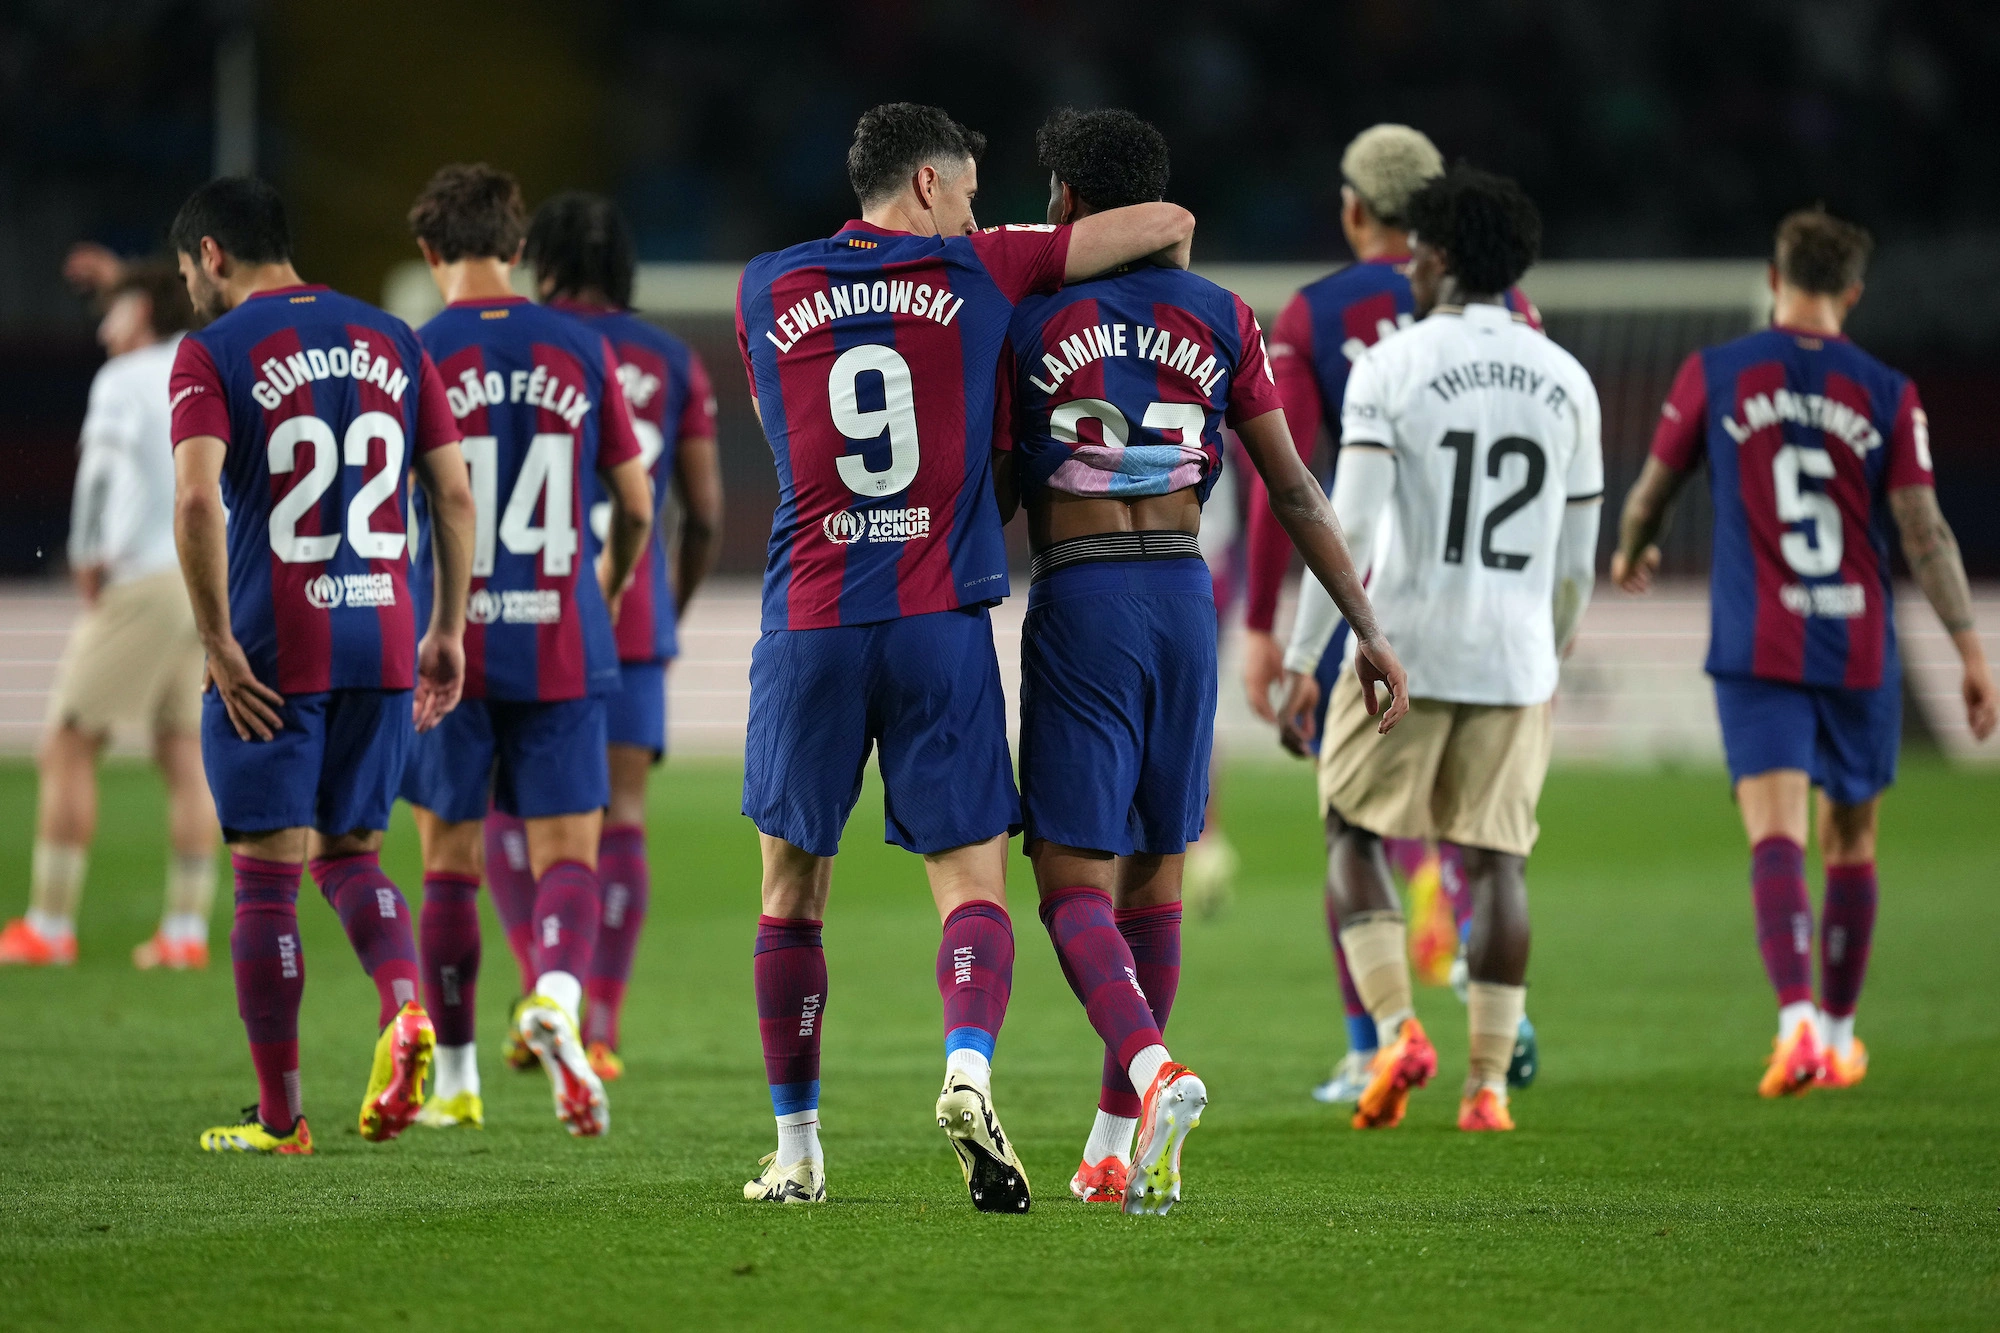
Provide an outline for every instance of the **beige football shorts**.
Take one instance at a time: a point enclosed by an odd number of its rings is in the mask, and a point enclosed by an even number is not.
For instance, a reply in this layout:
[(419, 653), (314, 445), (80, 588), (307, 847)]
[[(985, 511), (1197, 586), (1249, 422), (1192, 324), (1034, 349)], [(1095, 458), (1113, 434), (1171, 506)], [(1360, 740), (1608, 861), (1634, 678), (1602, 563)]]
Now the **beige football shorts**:
[(101, 735), (120, 722), (144, 723), (155, 733), (199, 733), (204, 655), (180, 571), (169, 570), (107, 587), (74, 628), (59, 663), (49, 699), (48, 722), (51, 727), (69, 725), (88, 734)]
[(1479, 705), (1415, 698), (1403, 720), (1386, 736), (1377, 734), (1378, 719), (1367, 714), (1358, 675), (1349, 669), (1340, 675), (1328, 707), (1320, 752), (1318, 782), (1322, 816), (1330, 809), (1350, 824), (1385, 837), (1430, 838), (1527, 857), (1539, 834), (1536, 809), (1551, 757), (1551, 703), (1522, 706)]

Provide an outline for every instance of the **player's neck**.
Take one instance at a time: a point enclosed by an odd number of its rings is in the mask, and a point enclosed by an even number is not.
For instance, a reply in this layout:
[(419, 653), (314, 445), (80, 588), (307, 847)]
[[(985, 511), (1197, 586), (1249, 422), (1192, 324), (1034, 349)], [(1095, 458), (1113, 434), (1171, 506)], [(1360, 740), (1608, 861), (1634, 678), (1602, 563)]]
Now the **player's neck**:
[(1780, 284), (1775, 294), (1772, 319), (1773, 325), (1789, 330), (1829, 337), (1841, 337), (1845, 313), (1839, 296), (1810, 292)]
[(1410, 253), (1408, 234), (1401, 230), (1373, 224), (1356, 228), (1348, 235), (1349, 243), (1358, 261), (1369, 262), (1407, 259)]
[(433, 271), (434, 279), (441, 294), (448, 304), (470, 301), (512, 298), (516, 296), (510, 281), (512, 265), (496, 258), (486, 257), (471, 257), (438, 265)]
[(1454, 278), (1448, 276), (1440, 286), (1436, 308), (1450, 307), (1461, 308), (1472, 305), (1505, 305), (1504, 296), (1500, 294), (1471, 292), (1463, 288)]
[(222, 281), (230, 309), (259, 293), (305, 285), (290, 261), (239, 266)]
[(862, 211), (862, 220), (873, 226), (887, 230), (924, 236), (940, 234), (935, 214), (921, 205), (910, 191), (887, 202)]

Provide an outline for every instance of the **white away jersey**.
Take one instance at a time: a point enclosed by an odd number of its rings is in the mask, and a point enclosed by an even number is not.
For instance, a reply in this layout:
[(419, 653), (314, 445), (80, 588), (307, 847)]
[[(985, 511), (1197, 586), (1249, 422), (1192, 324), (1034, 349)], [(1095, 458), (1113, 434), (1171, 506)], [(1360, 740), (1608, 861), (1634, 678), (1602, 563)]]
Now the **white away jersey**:
[(1369, 592), (1380, 626), (1407, 669), (1411, 696), (1474, 704), (1529, 705), (1552, 698), (1559, 677), (1552, 614), (1554, 560), (1567, 502), (1600, 496), (1604, 487), (1598, 398), (1586, 372), (1568, 352), (1501, 306), (1478, 304), (1462, 309), (1444, 307), (1370, 348), (1354, 366), (1346, 388), (1341, 431), (1343, 449), (1375, 447), (1393, 451), (1396, 467), (1391, 522), (1377, 546)]
[(180, 335), (110, 359), (96, 372), (80, 437), (80, 455), (73, 500), (68, 559), (73, 567), (102, 566), (111, 585), (178, 567), (173, 534), (174, 468), (169, 409), (169, 378), (181, 339)]

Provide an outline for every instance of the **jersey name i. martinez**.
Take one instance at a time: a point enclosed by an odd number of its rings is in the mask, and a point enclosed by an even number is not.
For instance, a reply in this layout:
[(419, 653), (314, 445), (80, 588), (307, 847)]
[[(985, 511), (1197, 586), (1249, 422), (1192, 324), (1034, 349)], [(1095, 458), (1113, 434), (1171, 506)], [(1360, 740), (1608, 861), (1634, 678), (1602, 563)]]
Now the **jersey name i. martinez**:
[(1576, 358), (1514, 314), (1496, 305), (1443, 308), (1370, 348), (1355, 365), (1345, 391), (1341, 429), (1342, 451), (1375, 447), (1394, 453), (1393, 516), (1375, 554), (1369, 589), (1379, 623), (1408, 666), (1411, 697), (1473, 704), (1519, 706), (1538, 704), (1553, 696), (1558, 678), (1552, 607), (1556, 555), (1567, 504), (1601, 499), (1603, 488), (1600, 409), (1594, 385)]
[(762, 627), (765, 631), (856, 625), (999, 601), (1009, 590), (1004, 545), (991, 479), (996, 371), (1015, 302), (1062, 285), (1070, 228), (1007, 225), (961, 237), (916, 236), (856, 220), (832, 236), (757, 257), (744, 270), (737, 303), (738, 343), (778, 473), (780, 492), (764, 576)]
[[(450, 409), (461, 433), (477, 513), (465, 642), (465, 697), (525, 701), (559, 701), (615, 691), (619, 680), (611, 622), (594, 569), (599, 545), (584, 521), (596, 473), (643, 454), (623, 396), (611, 348), (599, 332), (568, 314), (509, 297), (453, 303), (418, 332), (436, 363)], [(415, 503), (415, 588), (419, 609), (428, 612), (432, 575), (431, 526), (422, 494)]]
[[(631, 663), (666, 662), (678, 656), (677, 611), (667, 565), (662, 516), (669, 496), (682, 440), (715, 437), (716, 403), (707, 372), (697, 353), (682, 339), (630, 311), (559, 300), (549, 304), (586, 322), (609, 340), (617, 361), (617, 371), (652, 482), (655, 507), (655, 527), (647, 549), (622, 599), (615, 629), (619, 661)], [(592, 537), (600, 544), (608, 538), (611, 501), (598, 498), (589, 509)]]
[[(1407, 274), (1409, 255), (1400, 255), (1355, 262), (1300, 289), (1285, 306), (1271, 332), (1269, 354), (1295, 444), (1310, 466), (1322, 422), (1331, 418), (1336, 424), (1352, 364), (1368, 349), (1387, 336), (1416, 322), (1414, 298)], [(1249, 506), (1246, 623), (1250, 629), (1269, 631), (1293, 548), (1269, 508), (1261, 477), (1252, 476)], [(1539, 330), (1539, 312), (1517, 286), (1505, 293), (1506, 308)]]
[(227, 519), (230, 626), (257, 677), (287, 695), (342, 689), (410, 690), (414, 683), (417, 622), (412, 603), (404, 515), (411, 458), (458, 439), (436, 370), (413, 331), (400, 319), (322, 286), (304, 285), (259, 292), (180, 343), (170, 383), (173, 443), (211, 435), (227, 445), (221, 479)]
[(1224, 423), (1235, 426), (1280, 406), (1258, 326), (1249, 308), (1231, 292), (1189, 272), (1147, 265), (1070, 286), (1057, 295), (1028, 298), (1014, 312), (1002, 374), (1014, 399), (1009, 429), (1027, 483), (1078, 495), (1132, 499), (1195, 487), (1205, 501), (1221, 465)]
[(1926, 418), (1913, 382), (1845, 340), (1775, 327), (1692, 354), (1681, 368), (1662, 410), (1651, 451), (1663, 464), (1683, 473), (1706, 458), (1715, 513), (1711, 578), (1711, 642), (1706, 667), (1710, 673), (1820, 686), (1874, 688), (1896, 678), (1899, 669), (1891, 600), (1888, 493), (1905, 486), (1934, 484)]

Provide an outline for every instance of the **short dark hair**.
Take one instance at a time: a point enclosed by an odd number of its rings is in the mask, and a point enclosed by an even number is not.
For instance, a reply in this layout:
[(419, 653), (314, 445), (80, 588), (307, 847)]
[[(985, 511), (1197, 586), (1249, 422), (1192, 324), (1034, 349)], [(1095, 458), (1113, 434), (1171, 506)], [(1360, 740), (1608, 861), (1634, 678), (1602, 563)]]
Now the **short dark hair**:
[(526, 234), (526, 257), (534, 268), (539, 283), (549, 287), (553, 296), (572, 296), (594, 289), (619, 308), (631, 306), (637, 259), (633, 233), (623, 213), (611, 199), (590, 192), (570, 190), (550, 198), (536, 212)]
[(1783, 281), (1807, 292), (1836, 295), (1861, 281), (1875, 241), (1867, 229), (1831, 215), (1822, 204), (1789, 213), (1778, 225), (1775, 241), (1775, 262)]
[(1127, 110), (1108, 108), (1081, 111), (1069, 106), (1055, 110), (1036, 133), (1037, 160), (1094, 208), (1105, 209), (1163, 200), (1169, 176), (1169, 151), (1164, 137), (1154, 126)]
[(1539, 256), (1541, 220), (1534, 204), (1514, 180), (1461, 164), (1422, 185), (1411, 197), (1406, 211), (1411, 229), (1421, 241), (1446, 252), (1448, 269), (1466, 291), (1481, 294), (1498, 294), (1513, 286)]
[(923, 165), (981, 159), (986, 146), (985, 136), (956, 122), (941, 108), (906, 102), (878, 105), (860, 116), (848, 155), (848, 176), (859, 201), (865, 207), (892, 195)]
[(512, 175), (482, 163), (448, 165), (437, 170), (410, 209), (408, 220), (413, 235), (427, 243), (447, 263), (469, 258), (492, 258), (512, 262), (520, 250), (526, 232), (526, 212), (519, 184)]
[(227, 177), (214, 179), (195, 190), (176, 214), (168, 235), (174, 252), (199, 257), (201, 238), (209, 237), (233, 260), (255, 264), (288, 262), (292, 257), (291, 238), (283, 201), (273, 186), (256, 177)]
[(193, 328), (196, 322), (185, 282), (176, 268), (166, 263), (148, 260), (129, 265), (109, 291), (111, 301), (128, 293), (142, 294), (148, 299), (150, 307), (148, 323), (156, 336), (163, 338)]

